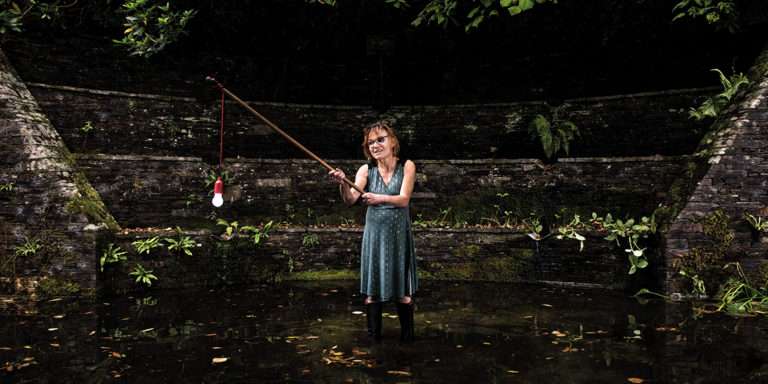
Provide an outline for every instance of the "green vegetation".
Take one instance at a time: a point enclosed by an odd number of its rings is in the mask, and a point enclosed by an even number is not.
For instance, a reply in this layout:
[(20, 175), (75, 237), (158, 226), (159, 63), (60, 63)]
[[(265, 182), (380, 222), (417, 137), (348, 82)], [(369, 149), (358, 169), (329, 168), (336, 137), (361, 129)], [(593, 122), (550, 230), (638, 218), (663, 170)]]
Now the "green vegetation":
[(578, 127), (571, 121), (560, 118), (560, 114), (565, 106), (560, 106), (552, 110), (552, 114), (549, 119), (540, 114), (535, 116), (529, 125), (528, 131), (532, 138), (537, 139), (541, 142), (544, 153), (547, 159), (551, 159), (555, 156), (562, 150), (567, 155), (569, 155), (571, 142), (581, 136)]
[(191, 249), (198, 245), (188, 236), (184, 235), (180, 227), (176, 227), (177, 238), (165, 238), (164, 240), (167, 244), (168, 250), (173, 253), (181, 254), (185, 254), (191, 257), (193, 254)]
[(302, 240), (302, 246), (306, 248), (312, 248), (320, 244), (320, 242), (319, 238), (317, 234), (311, 233), (307, 233), (303, 235)]
[(753, 230), (759, 233), (768, 233), (768, 221), (764, 217), (753, 215), (745, 211), (744, 217), (750, 225)]
[(148, 0), (124, 0), (121, 11), (125, 14), (123, 38), (119, 40), (114, 40), (114, 43), (125, 47), (131, 55), (149, 57), (164, 49), (167, 45), (175, 41), (184, 33), (184, 29), (195, 14), (195, 10), (176, 11), (171, 9), (169, 1), (164, 4)]
[(254, 226), (242, 226), (241, 233), (249, 235), (254, 245), (258, 246), (265, 240), (269, 237), (269, 233), (273, 226), (273, 221), (270, 221), (260, 227)]
[(717, 310), (726, 312), (733, 315), (762, 314), (768, 314), (768, 281), (764, 280), (761, 286), (755, 286), (745, 274), (739, 263), (728, 263), (722, 269), (727, 269), (731, 268), (735, 269), (735, 273), (722, 285), (718, 294), (719, 303)]
[(146, 287), (150, 287), (154, 281), (158, 280), (158, 277), (154, 275), (152, 270), (146, 270), (140, 263), (135, 263), (133, 270), (128, 275), (135, 277), (135, 283), (140, 284)]
[(137, 240), (131, 243), (139, 255), (144, 254), (149, 255), (152, 250), (156, 248), (162, 247), (161, 240), (159, 236), (155, 236), (150, 238), (142, 240)]
[(14, 254), (18, 257), (26, 257), (33, 256), (43, 247), (40, 241), (34, 238), (30, 239), (25, 237), (25, 242), (22, 244), (14, 247)]
[(713, 118), (717, 118), (720, 114), (731, 102), (733, 98), (741, 88), (746, 86), (750, 83), (748, 79), (743, 73), (733, 74), (728, 78), (718, 69), (711, 70), (718, 73), (723, 90), (722, 92), (704, 101), (698, 108), (691, 108), (689, 113), (691, 118), (698, 120), (702, 120), (709, 117)]
[(91, 121), (86, 121), (79, 129), (79, 131), (85, 134), (87, 134), (94, 129), (94, 128)]
[(709, 23), (728, 30), (733, 33), (738, 29), (736, 4), (734, 0), (680, 0), (673, 8), (674, 16), (672, 20), (674, 21), (685, 18), (693, 18), (691, 19), (704, 18)]
[(10, 182), (6, 183), (4, 183), (0, 184), (0, 192), (12, 192), (14, 188), (14, 183)]
[(60, 297), (72, 296), (80, 293), (81, 289), (80, 285), (74, 282), (69, 281), (52, 277), (48, 277), (41, 280), (35, 290), (38, 300), (45, 300)]
[(127, 253), (120, 247), (110, 243), (106, 249), (102, 252), (102, 256), (100, 258), (100, 271), (104, 271), (104, 266), (111, 264), (119, 263), (127, 260)]
[[(97, 191), (91, 185), (81, 171), (76, 171), (73, 178), (77, 188), (77, 193), (70, 199), (65, 208), (68, 212), (75, 214), (79, 213), (85, 215), (96, 223), (104, 223), (111, 231), (119, 231), (120, 227), (117, 222), (104, 205)], [(65, 148), (61, 156), (74, 167), (74, 158)]]

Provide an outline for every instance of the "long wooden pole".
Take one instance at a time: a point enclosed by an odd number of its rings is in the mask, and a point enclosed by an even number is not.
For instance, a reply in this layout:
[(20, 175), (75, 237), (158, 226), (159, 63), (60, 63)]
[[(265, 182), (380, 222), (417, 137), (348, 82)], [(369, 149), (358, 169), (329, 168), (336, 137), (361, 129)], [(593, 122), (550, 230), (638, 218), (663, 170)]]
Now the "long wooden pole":
[[(226, 88), (214, 78), (207, 75), (206, 80), (215, 82), (220, 89), (226, 94), (260, 119), (272, 129), (301, 150), (310, 157), (318, 162), (329, 171), (336, 170), (322, 159), (316, 155), (281, 129), (241, 99)], [(345, 177), (343, 181), (358, 192), (364, 194), (365, 192), (358, 187), (355, 183)]]

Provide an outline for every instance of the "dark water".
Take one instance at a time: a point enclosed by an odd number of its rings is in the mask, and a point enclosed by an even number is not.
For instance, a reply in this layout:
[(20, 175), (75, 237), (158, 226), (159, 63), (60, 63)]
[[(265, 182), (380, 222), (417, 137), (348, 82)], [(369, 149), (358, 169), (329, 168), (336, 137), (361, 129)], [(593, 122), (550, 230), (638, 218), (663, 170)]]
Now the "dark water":
[[(709, 315), (693, 320), (689, 305), (658, 302), (640, 303), (617, 292), (529, 285), (425, 282), (417, 298), (417, 342), (409, 345), (400, 345), (398, 319), (384, 317), (384, 342), (374, 345), (365, 334), (365, 316), (354, 312), (362, 310), (356, 282), (293, 283), (236, 290), (164, 292), (145, 298), (125, 297), (88, 303), (65, 300), (41, 304), (36, 314), (12, 314), (7, 310), (0, 318), (0, 378), (3, 382), (62, 383), (134, 382), (139, 383), (381, 383), (745, 383), (768, 382), (768, 320)], [(395, 313), (393, 304), (384, 311)]]

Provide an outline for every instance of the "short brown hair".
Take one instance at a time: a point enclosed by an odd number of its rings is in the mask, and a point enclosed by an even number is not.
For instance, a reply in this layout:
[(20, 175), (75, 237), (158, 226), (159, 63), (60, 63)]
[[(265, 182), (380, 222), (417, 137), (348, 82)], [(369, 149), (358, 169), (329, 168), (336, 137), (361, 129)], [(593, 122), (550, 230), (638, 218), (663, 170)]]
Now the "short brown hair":
[(363, 138), (362, 145), (363, 151), (367, 160), (373, 160), (368, 144), (368, 137), (370, 133), (375, 130), (384, 130), (387, 134), (390, 139), (394, 141), (393, 153), (396, 157), (398, 155), (400, 147), (398, 138), (396, 134), (394, 129), (385, 121), (378, 121), (372, 124), (371, 124), (364, 128), (363, 133)]

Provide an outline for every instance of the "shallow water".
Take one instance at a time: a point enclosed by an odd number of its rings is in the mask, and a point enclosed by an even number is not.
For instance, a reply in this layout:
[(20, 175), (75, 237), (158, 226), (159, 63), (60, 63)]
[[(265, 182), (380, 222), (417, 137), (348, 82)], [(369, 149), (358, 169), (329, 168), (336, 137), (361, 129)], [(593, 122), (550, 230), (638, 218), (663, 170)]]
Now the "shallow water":
[[(237, 290), (157, 292), (153, 297), (124, 297), (94, 302), (61, 301), (42, 304), (35, 315), (2, 314), (0, 329), (0, 377), (3, 381), (24, 383), (105, 382), (278, 383), (403, 383), (681, 383), (768, 382), (768, 321), (754, 318), (740, 319), (711, 315), (693, 321), (689, 306), (656, 301), (643, 304), (616, 292), (533, 285), (425, 282), (417, 298), (417, 342), (406, 346), (399, 343), (399, 322), (394, 315), (384, 318), (384, 340), (376, 345), (367, 338), (356, 281), (310, 283), (288, 283)], [(388, 305), (384, 310), (393, 315), (395, 305)]]

